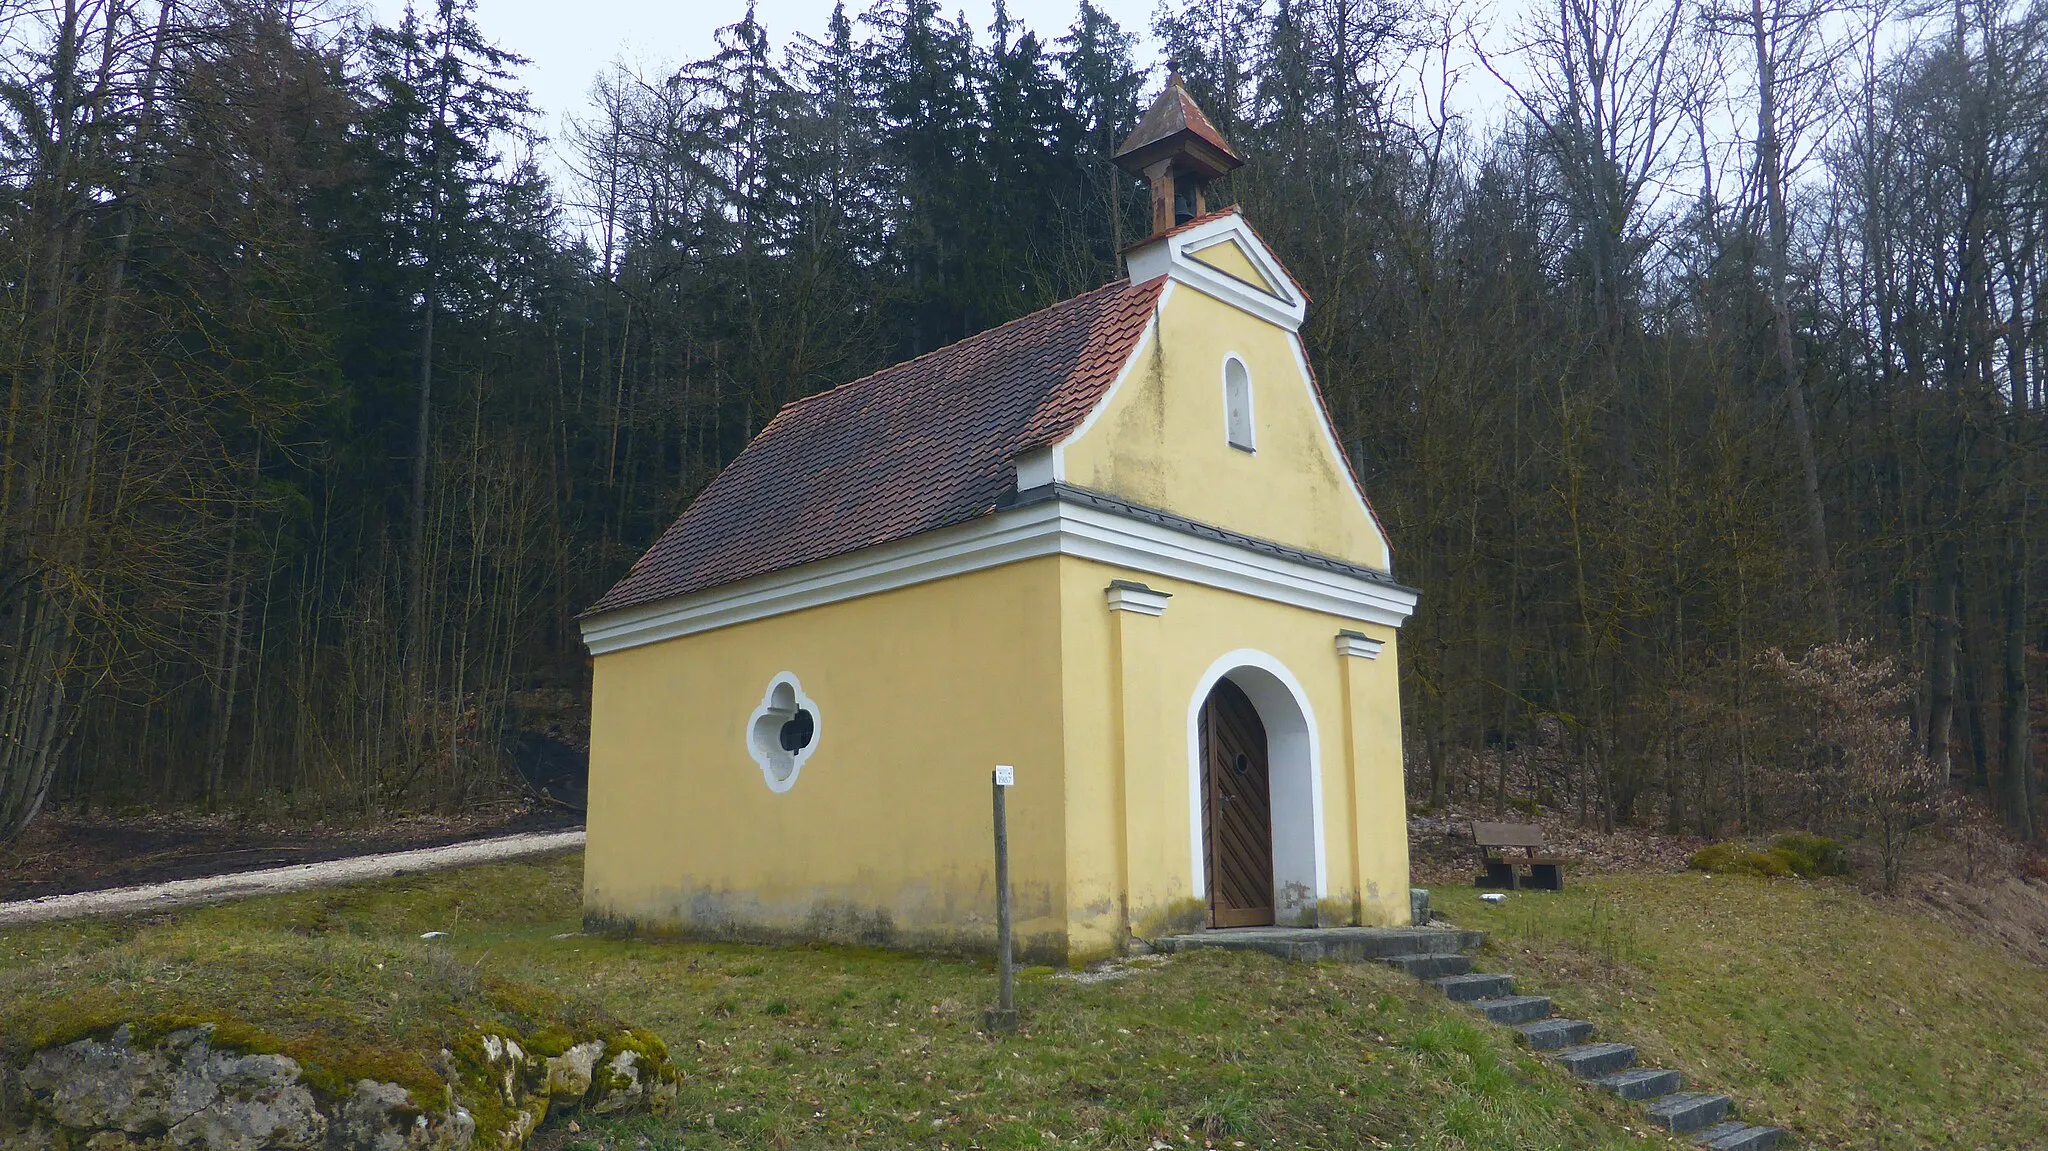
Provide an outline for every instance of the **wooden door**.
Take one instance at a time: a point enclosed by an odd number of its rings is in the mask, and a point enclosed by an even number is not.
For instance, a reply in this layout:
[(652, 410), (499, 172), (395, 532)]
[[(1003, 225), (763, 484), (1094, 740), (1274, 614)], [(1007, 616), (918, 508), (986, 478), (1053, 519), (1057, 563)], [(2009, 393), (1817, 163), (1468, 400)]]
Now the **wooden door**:
[(1253, 704), (1239, 687), (1225, 679), (1214, 687), (1203, 707), (1200, 725), (1206, 870), (1212, 927), (1267, 925), (1274, 923), (1273, 854), (1267, 735)]

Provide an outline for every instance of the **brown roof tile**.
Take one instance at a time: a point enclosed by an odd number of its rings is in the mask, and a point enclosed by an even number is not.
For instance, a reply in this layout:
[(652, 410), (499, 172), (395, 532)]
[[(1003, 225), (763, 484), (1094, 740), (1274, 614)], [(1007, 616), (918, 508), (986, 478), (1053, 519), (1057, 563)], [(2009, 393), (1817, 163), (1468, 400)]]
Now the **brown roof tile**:
[(1163, 278), (1137, 286), (1119, 281), (920, 357), (785, 406), (588, 614), (598, 614), (708, 589), (953, 525), (988, 514), (1014, 486), (1014, 455), (1057, 442), (1086, 416), (1135, 350), (1163, 286)]
[(1189, 161), (1200, 164), (1209, 176), (1220, 175), (1242, 165), (1242, 159), (1186, 91), (1181, 77), (1175, 73), (1112, 158), (1121, 166), (1135, 173), (1156, 159), (1172, 153), (1183, 153)]

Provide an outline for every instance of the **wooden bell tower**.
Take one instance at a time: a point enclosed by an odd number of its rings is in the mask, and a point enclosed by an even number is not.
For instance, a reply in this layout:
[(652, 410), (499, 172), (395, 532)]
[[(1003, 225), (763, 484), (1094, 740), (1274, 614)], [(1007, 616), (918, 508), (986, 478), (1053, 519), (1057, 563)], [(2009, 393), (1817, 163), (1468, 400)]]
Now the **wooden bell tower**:
[(1157, 236), (1206, 212), (1202, 188), (1210, 181), (1240, 167), (1244, 163), (1186, 91), (1179, 74), (1170, 75), (1165, 88), (1112, 159), (1129, 173), (1147, 178), (1151, 187), (1152, 235)]

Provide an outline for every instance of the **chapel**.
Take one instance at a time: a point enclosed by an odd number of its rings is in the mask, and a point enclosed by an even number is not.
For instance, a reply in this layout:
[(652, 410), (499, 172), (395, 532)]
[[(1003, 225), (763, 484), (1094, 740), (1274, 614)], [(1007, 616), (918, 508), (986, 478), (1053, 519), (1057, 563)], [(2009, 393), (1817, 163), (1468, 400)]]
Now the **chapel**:
[(1266, 925), (1407, 925), (1410, 911), (1396, 635), (1418, 596), (1393, 578), (1388, 541), (1339, 443), (1298, 333), (1309, 301), (1237, 209), (1207, 210), (1203, 187), (1243, 162), (1174, 77), (1114, 159), (1152, 187), (1151, 233), (1123, 253), (1127, 277), (902, 364), (786, 405), (580, 622), (594, 668), (584, 901), (591, 926), (717, 938), (823, 940), (951, 950), (985, 947), (994, 936), (991, 769), (1015, 769), (1007, 796), (1013, 909), (1021, 953), (1040, 962), (1085, 962), (1168, 932)]

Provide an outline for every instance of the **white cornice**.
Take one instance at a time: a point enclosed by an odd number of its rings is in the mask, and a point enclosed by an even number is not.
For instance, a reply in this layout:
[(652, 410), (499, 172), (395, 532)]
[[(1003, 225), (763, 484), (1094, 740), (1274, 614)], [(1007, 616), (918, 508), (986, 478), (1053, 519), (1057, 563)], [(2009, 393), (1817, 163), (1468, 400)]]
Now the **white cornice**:
[(1383, 641), (1369, 637), (1353, 630), (1344, 630), (1339, 632), (1336, 638), (1336, 647), (1339, 655), (1374, 660), (1378, 658), (1385, 646)]
[(1070, 555), (1127, 570), (1322, 612), (1342, 619), (1398, 627), (1415, 610), (1416, 592), (1385, 581), (1316, 565), (1226, 539), (1217, 539), (1058, 499), (1044, 499), (949, 528), (700, 593), (602, 614), (582, 622), (583, 639), (592, 654), (603, 654), (1043, 556)]
[(1131, 581), (1115, 580), (1105, 590), (1105, 598), (1108, 609), (1117, 612), (1126, 612), (1156, 617), (1164, 614), (1170, 594)]
[[(1305, 316), (1306, 301), (1275, 257), (1237, 213), (1232, 212), (1200, 225), (1132, 248), (1125, 256), (1130, 282), (1139, 284), (1161, 275), (1272, 322), (1291, 333), (1299, 330)], [(1195, 253), (1227, 240), (1235, 240), (1275, 291), (1269, 293), (1196, 258)]]

